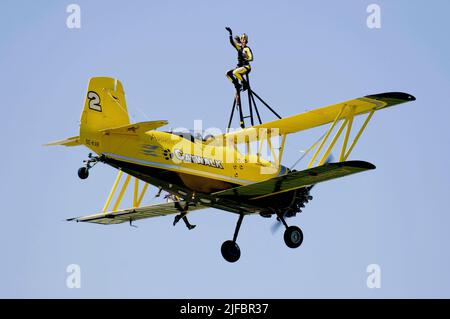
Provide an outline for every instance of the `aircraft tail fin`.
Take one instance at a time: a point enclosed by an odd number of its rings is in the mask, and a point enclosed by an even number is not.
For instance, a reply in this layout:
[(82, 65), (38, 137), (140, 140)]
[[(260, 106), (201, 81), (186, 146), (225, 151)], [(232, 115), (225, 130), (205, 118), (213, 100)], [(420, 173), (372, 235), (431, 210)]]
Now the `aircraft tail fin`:
[(103, 129), (117, 127), (126, 125), (130, 123), (129, 117), (126, 104), (124, 91), (122, 84), (118, 79), (107, 77), (92, 77), (89, 82), (88, 89), (82, 114), (80, 124), (80, 135), (83, 139), (83, 135), (89, 135), (89, 133), (95, 133)]
[(107, 77), (94, 77), (89, 80), (88, 88), (80, 122), (80, 129), (79, 136), (72, 137), (65, 139), (45, 144), (45, 146), (52, 146), (56, 145), (69, 146), (73, 146), (84, 145), (96, 151), (101, 150), (100, 145), (100, 141), (102, 138), (102, 131), (109, 129), (127, 126), (130, 122), (125, 99), (125, 95), (122, 84), (118, 79)]

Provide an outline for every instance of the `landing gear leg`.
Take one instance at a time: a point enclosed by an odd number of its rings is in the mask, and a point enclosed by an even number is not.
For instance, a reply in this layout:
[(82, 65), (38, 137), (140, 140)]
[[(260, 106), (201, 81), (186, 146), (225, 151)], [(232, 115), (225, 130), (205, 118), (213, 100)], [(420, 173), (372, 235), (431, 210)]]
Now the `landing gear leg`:
[(224, 259), (229, 262), (232, 263), (236, 262), (240, 258), (241, 252), (240, 254), (240, 249), (237, 243), (236, 242), (237, 238), (244, 215), (245, 214), (241, 213), (238, 220), (235, 230), (233, 238), (233, 240), (229, 240), (224, 242), (221, 247), (221, 252)]
[(290, 248), (297, 248), (302, 244), (303, 240), (303, 233), (301, 229), (299, 227), (295, 226), (288, 226), (282, 214), (277, 214), (277, 218), (282, 222), (286, 229), (284, 235), (284, 240), (286, 245)]

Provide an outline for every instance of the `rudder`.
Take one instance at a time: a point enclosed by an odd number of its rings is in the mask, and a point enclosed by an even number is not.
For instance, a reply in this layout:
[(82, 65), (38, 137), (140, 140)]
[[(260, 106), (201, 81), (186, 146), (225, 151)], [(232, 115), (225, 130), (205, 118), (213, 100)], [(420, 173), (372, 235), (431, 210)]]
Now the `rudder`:
[(106, 77), (95, 77), (90, 79), (80, 123), (80, 136), (91, 133), (95, 133), (103, 129), (116, 127), (126, 125), (130, 123), (129, 117), (126, 105), (125, 96), (122, 84), (118, 79)]
[(130, 124), (123, 87), (120, 81), (114, 78), (106, 77), (94, 77), (90, 79), (80, 122), (80, 142), (97, 153), (101, 152), (105, 145), (105, 140), (101, 130), (118, 127)]

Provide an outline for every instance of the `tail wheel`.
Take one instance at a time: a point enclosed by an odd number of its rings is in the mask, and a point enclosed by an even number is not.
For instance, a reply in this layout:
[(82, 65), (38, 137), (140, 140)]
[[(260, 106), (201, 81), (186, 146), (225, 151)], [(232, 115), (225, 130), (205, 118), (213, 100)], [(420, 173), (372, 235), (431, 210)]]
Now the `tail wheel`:
[(302, 244), (303, 240), (303, 234), (300, 228), (296, 226), (289, 226), (285, 231), (284, 236), (284, 240), (286, 244), (289, 248), (296, 248), (300, 246)]
[(89, 171), (87, 167), (82, 167), (78, 169), (78, 175), (80, 179), (84, 179), (88, 178), (89, 174)]
[(223, 243), (221, 247), (221, 251), (223, 258), (227, 261), (231, 263), (233, 263), (239, 260), (241, 253), (240, 254), (240, 249), (236, 242), (232, 241), (233, 240), (228, 240)]

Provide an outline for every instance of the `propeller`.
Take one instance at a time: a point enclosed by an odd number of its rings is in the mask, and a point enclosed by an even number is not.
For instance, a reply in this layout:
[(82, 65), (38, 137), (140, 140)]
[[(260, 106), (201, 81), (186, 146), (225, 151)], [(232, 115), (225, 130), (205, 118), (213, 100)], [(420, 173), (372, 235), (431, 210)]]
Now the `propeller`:
[(279, 229), (282, 224), (282, 223), (277, 216), (277, 221), (272, 224), (271, 228), (271, 232), (273, 235), (277, 232), (278, 232)]
[(317, 139), (306, 151), (301, 151), (301, 153), (303, 153), (301, 157), (291, 166), (290, 170), (293, 170), (295, 166), (297, 166), (306, 155), (321, 141), (324, 137), (326, 133), (325, 133)]
[[(272, 234), (275, 234), (279, 229), (282, 224), (282, 223), (279, 217), (277, 217), (275, 222), (274, 223), (271, 227), (271, 230)], [(311, 189), (316, 185), (314, 184), (310, 186), (307, 189), (306, 201), (301, 203), (300, 202), (299, 208), (303, 208), (304, 207), (304, 203), (310, 201), (308, 200), (312, 200), (312, 196), (309, 195)], [(324, 165), (325, 164), (327, 164), (333, 161), (334, 158), (333, 158), (332, 154), (330, 154), (325, 161)], [(304, 156), (307, 152), (294, 164), (294, 166), (293, 167), (298, 164), (298, 163)], [(283, 218), (285, 218), (287, 214), (288, 210), (286, 210), (283, 215)]]

